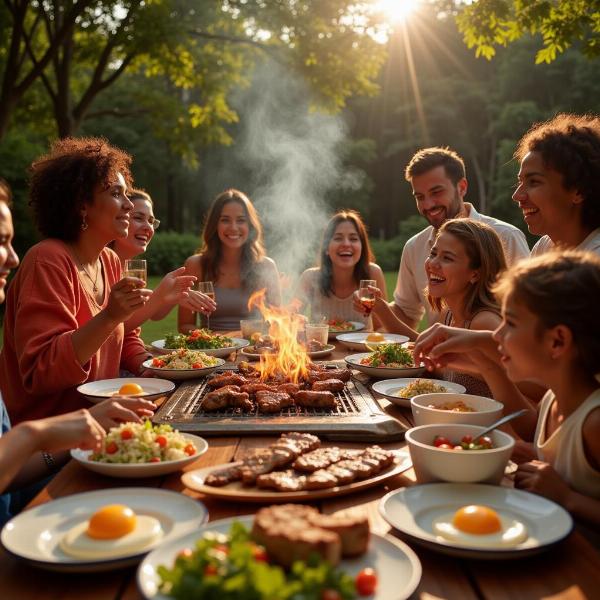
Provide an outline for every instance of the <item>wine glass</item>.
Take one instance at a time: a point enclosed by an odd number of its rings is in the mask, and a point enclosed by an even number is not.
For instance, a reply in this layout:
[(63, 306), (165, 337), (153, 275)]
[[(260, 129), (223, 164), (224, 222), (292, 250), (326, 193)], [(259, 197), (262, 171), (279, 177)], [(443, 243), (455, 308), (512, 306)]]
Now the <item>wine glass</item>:
[[(214, 286), (212, 281), (205, 281), (203, 282), (198, 282), (197, 287), (198, 291), (208, 296), (214, 300), (215, 298)], [(210, 313), (206, 314), (207, 324), (207, 329), (210, 329)]]
[(141, 279), (144, 283), (143, 286), (145, 286), (147, 282), (147, 261), (144, 259), (128, 259), (125, 260), (123, 276), (126, 277), (133, 277)]
[(369, 290), (370, 287), (377, 287), (377, 282), (374, 280), (360, 280), (359, 289), (359, 300), (365, 309), (365, 312), (368, 317), (374, 307), (376, 300), (375, 294)]

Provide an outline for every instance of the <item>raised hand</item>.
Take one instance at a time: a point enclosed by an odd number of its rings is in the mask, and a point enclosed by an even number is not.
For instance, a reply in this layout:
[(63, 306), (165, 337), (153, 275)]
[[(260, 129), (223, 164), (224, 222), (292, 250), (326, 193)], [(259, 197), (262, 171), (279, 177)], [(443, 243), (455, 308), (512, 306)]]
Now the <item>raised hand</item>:
[(153, 296), (168, 304), (175, 304), (187, 301), (190, 289), (194, 284), (197, 278), (191, 275), (185, 275), (186, 267), (181, 267), (168, 273), (161, 281), (153, 293)]
[(191, 289), (187, 291), (187, 297), (182, 299), (179, 303), (182, 307), (186, 308), (195, 312), (199, 312), (208, 315), (215, 311), (217, 307), (215, 300), (209, 296), (199, 291)]
[(96, 420), (107, 430), (124, 422), (132, 422), (141, 423), (143, 418), (150, 418), (154, 413), (156, 406), (153, 402), (139, 398), (135, 398), (123, 396), (118, 396), (95, 405), (89, 409)]
[(76, 411), (57, 416), (30, 422), (36, 433), (38, 450), (51, 452), (79, 447), (83, 449), (99, 450), (106, 431), (102, 427), (86, 408)]

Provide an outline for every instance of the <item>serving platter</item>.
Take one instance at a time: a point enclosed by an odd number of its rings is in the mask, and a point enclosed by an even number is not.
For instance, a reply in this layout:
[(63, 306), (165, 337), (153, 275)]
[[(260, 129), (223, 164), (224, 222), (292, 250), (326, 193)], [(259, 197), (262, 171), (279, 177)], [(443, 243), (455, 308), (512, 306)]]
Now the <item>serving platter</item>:
[[(239, 350), (249, 345), (251, 343), (247, 340), (242, 338), (230, 338), (233, 342), (232, 346), (220, 348), (194, 349), (203, 352), (208, 355), (222, 358), (226, 357), (230, 354)], [(166, 354), (178, 349), (176, 348), (169, 348), (165, 347), (165, 339), (160, 339), (151, 343), (151, 346), (160, 354)]]
[[(311, 351), (306, 353), (310, 358), (315, 359), (323, 358), (331, 354), (335, 348), (335, 345), (331, 344), (327, 344), (323, 349), (316, 351)], [(241, 354), (249, 360), (255, 361), (260, 359), (260, 356), (265, 353), (257, 353), (254, 346), (247, 346), (241, 350)], [(272, 352), (267, 354), (273, 354)]]
[(180, 470), (188, 464), (193, 462), (208, 450), (208, 444), (206, 440), (198, 436), (185, 433), (180, 433), (189, 442), (193, 443), (196, 448), (196, 454), (176, 460), (153, 463), (108, 463), (93, 461), (88, 458), (94, 453), (90, 450), (74, 449), (71, 450), (71, 456), (84, 467), (91, 471), (108, 476), (120, 478), (140, 478), (160, 476)]
[(164, 535), (155, 545), (169, 542), (195, 530), (208, 520), (208, 512), (203, 503), (177, 492), (151, 488), (132, 487), (100, 490), (66, 496), (37, 506), (21, 513), (9, 521), (4, 527), (0, 535), (1, 542), (8, 553), (36, 567), (61, 572), (85, 572), (108, 571), (136, 564), (149, 550), (115, 558), (98, 560), (80, 559), (68, 555), (62, 551), (59, 544), (63, 536), (76, 525), (89, 519), (94, 512), (106, 505), (118, 503), (128, 506), (137, 514), (152, 516), (160, 522)]
[[(367, 337), (372, 334), (366, 332), (360, 332), (356, 333), (345, 333), (337, 335), (337, 340), (350, 349), (361, 351), (363, 352), (368, 350), (367, 343)], [(388, 333), (383, 333), (384, 340), (375, 343), (380, 344), (391, 343), (400, 344), (410, 341), (408, 337), (403, 335)]]
[(392, 367), (377, 367), (361, 364), (361, 360), (371, 355), (371, 352), (355, 354), (345, 357), (346, 362), (350, 368), (355, 369), (375, 378), (382, 379), (396, 378), (417, 377), (425, 372), (425, 366), (400, 368)]
[(118, 390), (125, 384), (137, 384), (144, 390), (143, 393), (132, 395), (135, 397), (140, 397), (149, 400), (153, 400), (165, 395), (170, 394), (175, 388), (175, 384), (170, 381), (163, 379), (149, 377), (145, 378), (121, 378), (107, 379), (90, 382), (88, 382), (77, 387), (77, 391), (87, 398), (91, 403), (98, 403), (114, 396), (119, 395)]
[(155, 367), (152, 365), (154, 358), (143, 362), (143, 367), (151, 371), (156, 375), (172, 381), (178, 381), (198, 378), (206, 376), (213, 372), (220, 367), (225, 364), (226, 361), (220, 358), (216, 358), (217, 362), (215, 365), (207, 367), (195, 369), (175, 369)]
[[(368, 596), (372, 600), (404, 600), (410, 597), (419, 584), (422, 573), (422, 567), (416, 554), (407, 545), (391, 536), (382, 536), (372, 532), (368, 551), (363, 555), (354, 559), (343, 559), (339, 567), (354, 577), (363, 569), (369, 567), (376, 571), (378, 578), (378, 586), (374, 595)], [(168, 600), (169, 597), (159, 591), (160, 578), (157, 573), (160, 565), (171, 567), (177, 555), (181, 550), (194, 547), (195, 542), (206, 532), (212, 532), (224, 534), (228, 533), (234, 520), (243, 523), (247, 528), (251, 528), (253, 517), (245, 516), (219, 520), (203, 526), (196, 531), (169, 543), (162, 544), (147, 556), (139, 566), (137, 574), (138, 587), (145, 599), (160, 600)]]
[(281, 492), (273, 490), (244, 486), (239, 482), (234, 482), (222, 487), (206, 485), (205, 480), (211, 473), (235, 466), (240, 465), (241, 462), (223, 464), (186, 472), (181, 477), (183, 484), (188, 488), (216, 498), (238, 502), (261, 503), (274, 503), (311, 501), (324, 498), (349, 494), (375, 486), (397, 475), (410, 468), (412, 464), (407, 450), (395, 451), (396, 456), (393, 464), (385, 470), (372, 477), (348, 484), (325, 489), (288, 492)]
[[(500, 486), (477, 484), (432, 483), (399, 489), (384, 495), (379, 504), (379, 512), (388, 523), (414, 542), (439, 552), (465, 558), (486, 559), (500, 559), (517, 558), (538, 553), (559, 542), (572, 531), (573, 521), (569, 513), (559, 505), (541, 496), (517, 489)], [(433, 520), (446, 513), (453, 512), (466, 505), (472, 504), (487, 506), (520, 521), (527, 527), (529, 537), (516, 546), (506, 548), (496, 547), (483, 549), (463, 543), (453, 543), (433, 532)]]
[(442, 380), (421, 378), (417, 377), (413, 378), (396, 378), (375, 382), (371, 387), (376, 392), (397, 405), (410, 408), (411, 406), (411, 398), (400, 396), (401, 390), (417, 380), (423, 381), (446, 387), (446, 393), (465, 393), (466, 388), (459, 384)]

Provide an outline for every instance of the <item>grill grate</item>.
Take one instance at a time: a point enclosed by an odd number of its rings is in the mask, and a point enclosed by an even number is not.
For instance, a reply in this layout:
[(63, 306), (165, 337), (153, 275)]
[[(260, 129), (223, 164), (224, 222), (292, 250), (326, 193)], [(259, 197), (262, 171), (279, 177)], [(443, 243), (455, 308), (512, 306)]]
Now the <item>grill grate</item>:
[(181, 430), (210, 435), (228, 435), (232, 434), (253, 435), (268, 435), (294, 430), (314, 433), (332, 439), (346, 439), (370, 441), (378, 441), (402, 439), (406, 427), (395, 419), (383, 412), (367, 388), (361, 382), (354, 380), (349, 381), (341, 392), (335, 393), (337, 401), (336, 409), (330, 410), (319, 408), (290, 407), (273, 414), (259, 413), (257, 409), (247, 413), (235, 408), (229, 408), (218, 411), (207, 412), (202, 410), (201, 401), (209, 390), (206, 379), (190, 381), (184, 381), (155, 415), (153, 421), (168, 423)]

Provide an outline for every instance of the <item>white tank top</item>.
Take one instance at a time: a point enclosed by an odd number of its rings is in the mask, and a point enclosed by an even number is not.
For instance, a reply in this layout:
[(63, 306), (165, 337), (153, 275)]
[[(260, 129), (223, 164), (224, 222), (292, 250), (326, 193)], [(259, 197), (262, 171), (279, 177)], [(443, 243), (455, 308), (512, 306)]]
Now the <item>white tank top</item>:
[(582, 427), (586, 418), (591, 411), (600, 407), (600, 389), (597, 389), (557, 428), (549, 438), (546, 437), (546, 425), (550, 410), (555, 398), (554, 394), (550, 389), (543, 397), (540, 404), (540, 411), (534, 439), (534, 447), (539, 460), (550, 463), (563, 479), (576, 491), (593, 498), (600, 499), (600, 473), (590, 465), (585, 455), (583, 446)]

